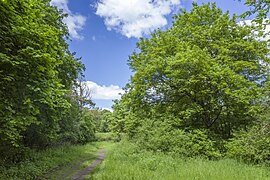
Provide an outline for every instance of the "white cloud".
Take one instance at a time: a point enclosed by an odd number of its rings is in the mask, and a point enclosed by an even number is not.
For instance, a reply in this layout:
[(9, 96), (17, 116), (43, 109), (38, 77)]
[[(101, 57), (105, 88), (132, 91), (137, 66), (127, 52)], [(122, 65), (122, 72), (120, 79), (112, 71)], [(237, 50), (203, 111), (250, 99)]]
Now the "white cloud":
[(107, 100), (120, 99), (121, 95), (118, 93), (124, 93), (124, 92), (120, 87), (115, 85), (105, 86), (98, 85), (97, 83), (91, 81), (87, 81), (86, 84), (88, 87), (91, 93), (91, 96), (93, 100)]
[(52, 0), (51, 3), (51, 5), (58, 7), (58, 9), (62, 9), (63, 11), (64, 12), (68, 14), (68, 17), (64, 18), (63, 21), (67, 26), (68, 27), (70, 36), (75, 39), (83, 39), (83, 36), (78, 33), (83, 29), (86, 21), (86, 17), (83, 16), (79, 14), (74, 14), (73, 11), (72, 13), (68, 7), (68, 0)]
[(174, 9), (180, 5), (180, 0), (99, 0), (96, 7), (96, 14), (104, 18), (105, 24), (108, 30), (114, 30), (118, 31), (122, 34), (129, 38), (132, 37), (136, 37), (136, 38), (149, 34), (154, 30), (161, 27), (167, 25), (167, 20), (165, 16), (171, 13)]

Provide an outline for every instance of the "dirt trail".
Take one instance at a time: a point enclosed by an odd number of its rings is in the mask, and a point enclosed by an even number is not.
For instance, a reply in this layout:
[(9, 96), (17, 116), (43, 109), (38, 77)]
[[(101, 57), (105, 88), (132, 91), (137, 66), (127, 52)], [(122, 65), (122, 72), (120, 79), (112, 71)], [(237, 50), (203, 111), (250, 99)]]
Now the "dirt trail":
[(98, 156), (93, 163), (84, 170), (77, 173), (73, 178), (73, 180), (83, 180), (85, 176), (89, 175), (94, 169), (94, 168), (104, 160), (105, 156), (105, 151), (106, 150), (102, 149), (100, 150), (95, 154)]

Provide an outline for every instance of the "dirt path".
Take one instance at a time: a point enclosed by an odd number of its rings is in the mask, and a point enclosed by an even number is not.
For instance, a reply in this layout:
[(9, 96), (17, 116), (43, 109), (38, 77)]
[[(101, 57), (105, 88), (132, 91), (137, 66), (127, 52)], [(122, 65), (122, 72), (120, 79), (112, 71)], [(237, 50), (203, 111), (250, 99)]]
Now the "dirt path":
[(100, 150), (95, 154), (98, 156), (94, 162), (84, 170), (77, 173), (73, 178), (73, 180), (83, 180), (85, 176), (89, 175), (94, 169), (94, 168), (104, 160), (105, 156), (105, 151), (106, 150), (102, 149)]

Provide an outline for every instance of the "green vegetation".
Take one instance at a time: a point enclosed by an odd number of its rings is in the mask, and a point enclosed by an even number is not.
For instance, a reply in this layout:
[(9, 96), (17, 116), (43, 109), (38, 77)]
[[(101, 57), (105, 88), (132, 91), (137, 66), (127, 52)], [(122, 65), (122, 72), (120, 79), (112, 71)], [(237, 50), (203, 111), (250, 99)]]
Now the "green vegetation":
[(109, 129), (109, 125), (111, 120), (111, 112), (107, 110), (106, 110), (95, 109), (91, 111), (91, 113), (95, 122), (95, 126), (96, 132), (106, 133), (110, 131)]
[(237, 0), (240, 1), (244, 1), (246, 5), (250, 7), (249, 11), (246, 12), (241, 15), (244, 18), (255, 14), (256, 16), (254, 20), (259, 23), (263, 23), (264, 20), (266, 20), (264, 25), (269, 24), (268, 17), (268, 16), (270, 9), (270, 2), (267, 0)]
[(80, 170), (91, 163), (96, 157), (95, 152), (101, 148), (110, 147), (112, 143), (104, 142), (97, 143), (92, 143), (84, 145), (72, 146), (66, 146), (39, 151), (34, 151), (28, 152), (28, 156), (24, 160), (19, 163), (0, 165), (0, 179), (34, 179), (38, 178), (45, 179), (61, 179), (71, 177)]
[(230, 16), (228, 12), (224, 13), (214, 4), (208, 3), (201, 6), (194, 4), (193, 9), (189, 12), (182, 10), (180, 14), (175, 16), (172, 26), (165, 31), (159, 30), (153, 33), (150, 38), (141, 39), (137, 44), (138, 49), (129, 58), (129, 66), (135, 72), (126, 88), (126, 92), (119, 101), (115, 102), (112, 120), (110, 124), (112, 131), (119, 135), (124, 132), (131, 141), (136, 143), (143, 149), (159, 152), (169, 152), (189, 157), (206, 157), (210, 159), (217, 159), (228, 156), (254, 163), (264, 163), (269, 164), (270, 154), (269, 144), (270, 140), (269, 95), (269, 47), (268, 42), (259, 38), (265, 34), (258, 33), (258, 25), (239, 24), (237, 15)]
[(218, 179), (227, 180), (235, 179), (240, 180), (251, 180), (255, 179), (266, 180), (270, 178), (269, 168), (252, 166), (237, 162), (233, 160), (225, 159), (217, 161), (211, 161), (200, 158), (186, 158), (157, 152), (143, 151), (135, 145), (127, 142), (126, 142), (115, 145), (111, 151), (109, 151), (105, 160), (89, 179), (97, 179), (108, 180), (112, 179), (117, 180), (140, 180), (149, 179), (158, 180), (195, 179), (206, 180), (204, 179), (214, 180)]
[(45, 146), (56, 138), (58, 129), (58, 124), (61, 120), (61, 112), (65, 112), (70, 106), (65, 97), (65, 93), (70, 89), (78, 75), (84, 67), (69, 51), (64, 39), (67, 34), (67, 29), (61, 20), (63, 15), (53, 7), (49, 6), (49, 1), (40, 1), (24, 0), (22, 1), (0, 1), (1, 30), (0, 67), (1, 75), (0, 80), (1, 90), (0, 88), (1, 126), (0, 132), (1, 140), (1, 156), (7, 149), (19, 147), (24, 145), (37, 146)]
[(84, 65), (80, 61), (80, 59), (75, 57), (75, 53), (70, 52), (66, 40), (68, 40), (68, 31), (66, 26), (62, 21), (66, 15), (55, 7), (50, 5), (50, 0), (14, 0), (10, 1), (0, 1), (0, 41), (0, 138), (0, 164), (18, 162), (32, 149), (44, 149), (50, 147), (67, 144), (83, 144), (95, 140), (94, 134), (96, 130), (96, 121), (92, 111), (85, 107), (92, 107), (94, 105), (90, 98), (90, 92), (83, 80)]
[(95, 136), (97, 141), (116, 141), (115, 134), (110, 132), (108, 133), (96, 133)]
[(230, 157), (258, 164), (264, 163), (269, 165), (270, 163), (270, 137), (269, 124), (270, 114), (268, 113), (260, 118), (260, 121), (255, 125), (251, 127), (246, 131), (243, 130), (235, 133), (233, 138), (232, 138), (226, 143), (227, 151), (227, 155)]
[[(270, 75), (269, 40), (265, 40), (265, 26), (270, 21), (265, 19), (269, 13), (269, 2), (265, 0), (259, 1), (244, 1), (252, 9), (241, 16), (226, 14), (213, 3), (204, 4), (199, 7), (195, 2), (191, 11), (182, 10), (175, 16), (171, 27), (164, 31), (158, 30), (152, 33), (150, 38), (141, 38), (137, 45), (137, 49), (129, 57), (128, 63), (134, 74), (125, 88), (125, 92), (120, 100), (115, 101), (114, 113), (94, 108), (90, 92), (83, 78), (84, 65), (69, 49), (67, 41), (69, 39), (67, 27), (62, 20), (67, 15), (50, 5), (50, 0), (1, 0), (0, 5), (0, 155), (0, 179), (35, 179), (39, 178), (56, 179), (70, 178), (79, 170), (89, 165), (95, 157), (94, 152), (101, 147), (112, 148), (114, 144), (102, 141), (119, 141), (124, 137), (128, 138), (109, 151), (107, 158), (92, 177), (98, 179), (269, 179), (270, 151)], [(241, 17), (246, 17), (254, 13), (256, 24), (250, 25), (239, 23)], [(86, 144), (96, 140), (101, 142)]]

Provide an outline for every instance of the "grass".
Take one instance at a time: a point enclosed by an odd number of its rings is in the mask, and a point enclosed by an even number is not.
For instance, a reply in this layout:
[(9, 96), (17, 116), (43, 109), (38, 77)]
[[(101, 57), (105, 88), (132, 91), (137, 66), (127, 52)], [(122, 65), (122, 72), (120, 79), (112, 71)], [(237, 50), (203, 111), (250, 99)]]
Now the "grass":
[(106, 157), (102, 164), (97, 167), (94, 172), (85, 179), (106, 180), (143, 180), (147, 179), (156, 180), (213, 180), (219, 179), (224, 180), (230, 180), (234, 179), (241, 180), (266, 180), (270, 179), (270, 171), (269, 167), (263, 167), (248, 165), (229, 159), (225, 159), (217, 161), (212, 161), (198, 158), (194, 159), (186, 158), (182, 158), (171, 155), (140, 150), (136, 145), (128, 142), (115, 143), (109, 142), (98, 142), (85, 145), (56, 148), (37, 152), (33, 151), (30, 159), (21, 162), (8, 167), (0, 166), (0, 180), (11, 179), (71, 179), (77, 173), (84, 169), (91, 164), (96, 157), (95, 153), (98, 149), (105, 148), (107, 153)]
[[(85, 157), (87, 158), (77, 159), (70, 163), (65, 166), (63, 166), (55, 171), (49, 173), (45, 176), (42, 177), (42, 179), (53, 179), (57, 180), (62, 179), (73, 179), (74, 176), (78, 173), (83, 170), (91, 164), (97, 157), (95, 154), (96, 153), (97, 149), (101, 149), (105, 148), (106, 149), (112, 146), (113, 144), (114, 143), (106, 142), (100, 142), (94, 144), (98, 145), (96, 150), (95, 151), (95, 152), (91, 151), (91, 148), (88, 148), (87, 153), (89, 153), (89, 156)], [(93, 147), (92, 145), (91, 147)]]
[(71, 146), (56, 148), (49, 149), (42, 151), (32, 151), (30, 158), (26, 160), (16, 164), (11, 165), (7, 167), (2, 165), (0, 168), (0, 179), (3, 180), (8, 179), (6, 180), (15, 179), (65, 179), (61, 177), (72, 177), (77, 171), (82, 169), (89, 164), (96, 158), (95, 153), (98, 149), (108, 146), (113, 143), (107, 142), (98, 142), (94, 143), (90, 143), (85, 145)]
[(161, 153), (156, 153), (145, 151), (139, 151), (135, 145), (130, 143), (125, 142), (117, 145), (109, 151), (105, 160), (95, 171), (93, 175), (87, 177), (88, 179), (105, 180), (143, 180), (147, 179), (156, 180), (215, 180), (219, 179), (222, 180), (265, 180), (270, 179), (270, 169), (266, 167), (260, 167), (244, 164), (231, 159), (227, 159), (216, 161), (212, 161), (198, 158), (194, 159), (175, 157)]

